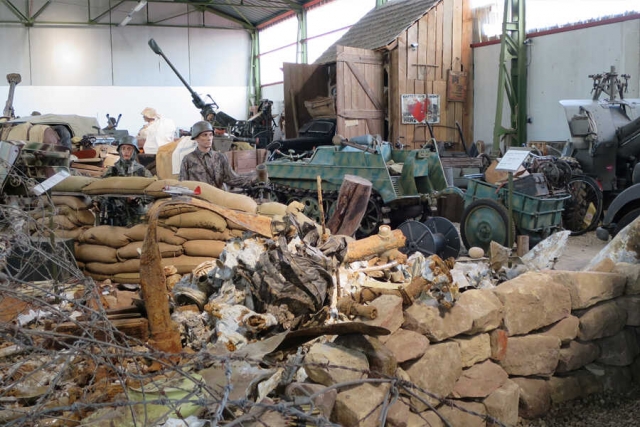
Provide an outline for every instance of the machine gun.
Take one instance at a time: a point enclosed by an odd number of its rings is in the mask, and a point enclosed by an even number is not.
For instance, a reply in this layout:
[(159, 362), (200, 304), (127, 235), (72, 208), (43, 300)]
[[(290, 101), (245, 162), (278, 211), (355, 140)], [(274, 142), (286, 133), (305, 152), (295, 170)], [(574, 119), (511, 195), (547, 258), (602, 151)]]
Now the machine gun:
[(217, 103), (208, 95), (211, 102), (205, 102), (190, 86), (164, 54), (154, 39), (150, 39), (148, 43), (153, 52), (162, 57), (192, 95), (192, 103), (199, 109), (202, 116), (205, 120), (211, 123), (213, 127), (221, 128), (226, 128), (229, 134), (235, 136), (234, 140), (255, 143), (258, 148), (264, 148), (272, 141), (274, 121), (272, 115), (271, 109), (273, 102), (266, 99), (261, 100), (258, 106), (257, 113), (248, 120), (238, 120), (219, 110)]
[(11, 73), (6, 75), (9, 86), (9, 94), (3, 111), (3, 115), (11, 119), (15, 118), (15, 114), (13, 106), (13, 100), (14, 96), (15, 88), (21, 81), (21, 75), (17, 73)]
[(202, 116), (205, 120), (211, 123), (215, 127), (230, 127), (236, 124), (237, 120), (221, 111), (218, 110), (219, 107), (215, 101), (209, 96), (211, 102), (207, 103), (194, 91), (173, 65), (168, 59), (154, 39), (149, 39), (148, 44), (152, 51), (163, 58), (184, 85), (190, 92), (192, 96), (192, 101), (195, 107), (199, 109)]

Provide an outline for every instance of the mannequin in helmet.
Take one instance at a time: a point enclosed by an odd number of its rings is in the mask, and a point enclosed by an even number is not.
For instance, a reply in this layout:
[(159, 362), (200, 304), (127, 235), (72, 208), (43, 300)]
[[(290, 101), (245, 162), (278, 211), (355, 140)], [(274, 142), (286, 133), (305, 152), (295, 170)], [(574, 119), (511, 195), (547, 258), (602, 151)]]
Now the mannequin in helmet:
[(121, 158), (103, 174), (103, 177), (120, 176), (124, 177), (129, 176), (150, 177), (154, 176), (144, 166), (137, 161), (137, 154), (139, 153), (137, 139), (132, 136), (126, 136), (121, 139), (118, 146), (118, 152)]
[(206, 121), (199, 121), (192, 126), (191, 133), (191, 139), (196, 141), (197, 145), (195, 150), (184, 157), (182, 161), (179, 177), (180, 180), (196, 181), (205, 182), (218, 188), (222, 189), (224, 184), (230, 187), (243, 187), (252, 184), (256, 179), (255, 175), (240, 176), (231, 168), (225, 155), (212, 149), (213, 139), (213, 129), (210, 123)]

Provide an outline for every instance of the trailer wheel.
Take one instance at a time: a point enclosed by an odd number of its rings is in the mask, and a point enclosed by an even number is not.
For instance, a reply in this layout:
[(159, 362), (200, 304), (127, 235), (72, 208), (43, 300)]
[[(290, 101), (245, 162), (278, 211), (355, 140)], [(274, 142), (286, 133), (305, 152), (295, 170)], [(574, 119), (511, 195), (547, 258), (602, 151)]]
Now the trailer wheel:
[(473, 247), (481, 247), (487, 254), (492, 240), (501, 245), (508, 247), (509, 227), (511, 227), (511, 235), (515, 240), (515, 224), (509, 221), (508, 211), (504, 206), (492, 199), (478, 199), (470, 204), (463, 212), (460, 224), (460, 232), (462, 240), (467, 250)]
[(571, 231), (571, 236), (576, 236), (581, 235), (596, 228), (603, 210), (603, 195), (596, 181), (592, 178), (586, 175), (574, 175), (569, 181), (567, 185), (568, 190), (572, 197), (565, 202), (564, 210), (562, 215), (564, 228)]
[(632, 210), (623, 216), (616, 224), (616, 226), (612, 233), (612, 237), (614, 237), (624, 228), (636, 219), (640, 214), (640, 207)]

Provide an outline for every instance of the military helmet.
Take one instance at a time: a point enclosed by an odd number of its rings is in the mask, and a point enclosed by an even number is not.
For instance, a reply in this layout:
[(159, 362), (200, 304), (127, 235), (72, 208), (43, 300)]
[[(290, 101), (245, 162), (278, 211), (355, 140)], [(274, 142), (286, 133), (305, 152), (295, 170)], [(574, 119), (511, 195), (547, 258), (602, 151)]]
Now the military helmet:
[(130, 145), (134, 147), (136, 153), (139, 153), (137, 138), (129, 135), (120, 139), (120, 141), (118, 145), (118, 152), (120, 152), (120, 148), (124, 145)]
[(198, 137), (201, 133), (209, 131), (213, 132), (212, 124), (206, 121), (200, 121), (195, 123), (192, 127), (191, 132), (191, 139), (194, 140)]

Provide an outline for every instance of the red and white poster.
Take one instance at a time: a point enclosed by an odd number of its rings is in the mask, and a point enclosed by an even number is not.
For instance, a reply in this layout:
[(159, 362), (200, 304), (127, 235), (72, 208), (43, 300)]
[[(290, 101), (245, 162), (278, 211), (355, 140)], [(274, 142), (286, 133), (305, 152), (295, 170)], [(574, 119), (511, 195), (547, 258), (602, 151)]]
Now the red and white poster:
[(401, 94), (402, 124), (438, 123), (440, 120), (440, 97), (436, 94)]

